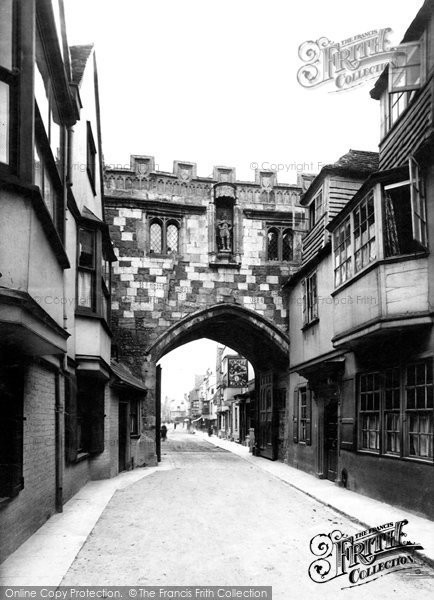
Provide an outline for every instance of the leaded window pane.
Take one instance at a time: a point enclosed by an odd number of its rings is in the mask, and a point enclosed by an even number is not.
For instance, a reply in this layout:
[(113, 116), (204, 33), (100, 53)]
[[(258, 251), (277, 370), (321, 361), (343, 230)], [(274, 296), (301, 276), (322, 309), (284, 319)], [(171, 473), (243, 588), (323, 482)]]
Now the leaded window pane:
[(162, 253), (162, 226), (157, 222), (151, 224), (150, 231), (150, 247), (151, 253)]
[(278, 261), (278, 232), (274, 229), (270, 229), (268, 232), (268, 249), (267, 256), (269, 261), (273, 260)]
[(178, 251), (178, 236), (179, 238), (178, 231), (178, 227), (174, 224), (169, 224), (167, 228), (167, 252), (169, 253)]

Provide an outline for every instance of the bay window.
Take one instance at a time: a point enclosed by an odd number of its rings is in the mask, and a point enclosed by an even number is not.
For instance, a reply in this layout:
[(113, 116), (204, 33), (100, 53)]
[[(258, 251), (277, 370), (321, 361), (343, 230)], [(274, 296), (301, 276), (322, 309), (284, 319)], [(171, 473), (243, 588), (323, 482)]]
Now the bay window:
[(350, 214), (332, 230), (335, 287), (339, 286), (377, 260), (380, 259), (424, 252), (428, 249), (427, 220), (424, 182), (417, 162), (411, 156), (409, 160), (408, 179), (374, 186), (353, 209)]
[(376, 246), (375, 223), (374, 200), (373, 191), (370, 192), (353, 212), (353, 218), (354, 260), (354, 272), (356, 273), (376, 259)]
[(94, 311), (96, 310), (95, 293), (95, 269), (96, 265), (95, 260), (96, 232), (85, 228), (80, 228), (79, 233), (79, 246), (78, 269), (78, 305), (82, 307), (88, 308)]
[(334, 261), (335, 283), (336, 287), (348, 279), (352, 276), (352, 255), (351, 228), (350, 219), (348, 218), (338, 227), (334, 234)]
[(434, 436), (433, 421), (434, 416), (433, 361), (431, 357), (384, 370), (359, 375), (358, 408), (358, 434), (360, 450), (404, 458), (412, 458), (433, 461), (433, 440)]

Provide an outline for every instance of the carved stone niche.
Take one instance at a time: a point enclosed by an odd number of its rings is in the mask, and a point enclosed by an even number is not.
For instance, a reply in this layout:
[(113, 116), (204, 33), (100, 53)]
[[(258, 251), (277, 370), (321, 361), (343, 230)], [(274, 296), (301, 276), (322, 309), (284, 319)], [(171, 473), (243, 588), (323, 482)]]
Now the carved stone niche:
[(131, 155), (130, 160), (131, 170), (134, 171), (137, 176), (142, 177), (148, 177), (155, 169), (155, 159), (153, 156), (137, 155)]
[(213, 179), (219, 183), (235, 183), (236, 180), (235, 169), (231, 167), (217, 167), (219, 166), (213, 168)]
[(197, 177), (197, 164), (195, 163), (186, 162), (174, 161), (174, 166), (173, 171), (180, 181), (188, 182), (192, 179)]
[(236, 186), (230, 183), (222, 182), (214, 185), (214, 201), (210, 204), (208, 213), (209, 241), (209, 251), (212, 256), (211, 261), (215, 264), (238, 264), (240, 260), (239, 240), (240, 234), (240, 211), (236, 201)]

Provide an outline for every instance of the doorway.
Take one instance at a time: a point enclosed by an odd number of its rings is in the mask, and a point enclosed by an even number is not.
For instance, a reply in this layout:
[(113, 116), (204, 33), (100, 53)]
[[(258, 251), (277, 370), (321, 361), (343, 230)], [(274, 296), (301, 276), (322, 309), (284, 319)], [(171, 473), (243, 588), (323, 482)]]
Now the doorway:
[(333, 400), (325, 405), (324, 420), (324, 442), (325, 446), (324, 453), (325, 466), (324, 471), (328, 480), (335, 482), (337, 475), (338, 451), (338, 415), (337, 402)]
[(126, 402), (119, 402), (119, 417), (118, 422), (119, 432), (119, 448), (118, 446), (119, 454), (119, 472), (125, 471), (127, 468), (127, 450), (128, 428), (128, 410), (129, 404)]

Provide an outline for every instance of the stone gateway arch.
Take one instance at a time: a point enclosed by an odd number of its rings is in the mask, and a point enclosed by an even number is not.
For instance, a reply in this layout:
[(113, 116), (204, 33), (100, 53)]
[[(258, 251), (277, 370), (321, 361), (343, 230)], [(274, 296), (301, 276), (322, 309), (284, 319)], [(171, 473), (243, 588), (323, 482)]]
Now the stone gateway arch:
[(148, 392), (142, 420), (145, 431), (153, 438), (155, 431), (159, 388), (157, 362), (164, 355), (185, 343), (205, 337), (229, 346), (250, 360), (255, 370), (258, 420), (255, 427), (259, 454), (271, 458), (283, 457), (285, 444), (284, 419), (285, 405), (274, 406), (274, 390), (287, 388), (289, 349), (287, 307), (281, 286), (300, 265), (302, 239), (307, 228), (305, 209), (299, 203), (301, 186), (277, 183), (275, 172), (256, 170), (254, 182), (236, 181), (234, 168), (215, 167), (212, 177), (198, 177), (195, 163), (174, 161), (173, 173), (156, 171), (153, 156), (132, 156), (130, 169), (105, 169), (105, 198), (106, 216), (118, 261), (113, 268), (112, 325), (118, 357), (128, 363), (134, 372), (144, 379)]

